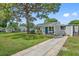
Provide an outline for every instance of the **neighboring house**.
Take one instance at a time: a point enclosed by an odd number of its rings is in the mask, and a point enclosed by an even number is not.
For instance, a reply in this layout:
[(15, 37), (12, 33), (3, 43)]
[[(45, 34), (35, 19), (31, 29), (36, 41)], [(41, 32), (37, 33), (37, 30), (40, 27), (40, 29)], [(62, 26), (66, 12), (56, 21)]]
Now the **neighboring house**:
[(5, 28), (5, 32), (15, 32), (15, 29), (13, 28)]
[(0, 27), (0, 32), (5, 32), (5, 28)]
[(67, 25), (66, 28), (65, 32), (67, 33), (65, 34), (72, 36), (79, 35), (79, 25)]
[(28, 29), (24, 26), (19, 26), (20, 32), (26, 32), (27, 30)]
[[(19, 32), (26, 32), (27, 29), (25, 29), (27, 28), (23, 26), (19, 26)], [(5, 32), (15, 32), (17, 31), (13, 28), (7, 28), (6, 27)]]
[(61, 25), (60, 22), (53, 22), (49, 23), (45, 23), (40, 26), (40, 30), (42, 31), (42, 34), (46, 34), (59, 35), (69, 35), (70, 36), (79, 35), (79, 25)]

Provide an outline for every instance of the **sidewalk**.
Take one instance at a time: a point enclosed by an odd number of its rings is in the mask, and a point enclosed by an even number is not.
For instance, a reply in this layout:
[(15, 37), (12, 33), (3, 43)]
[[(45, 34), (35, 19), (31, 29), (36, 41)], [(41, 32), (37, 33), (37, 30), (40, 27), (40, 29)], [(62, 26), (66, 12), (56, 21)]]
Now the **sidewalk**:
[(42, 43), (36, 45), (30, 48), (24, 50), (12, 55), (13, 56), (56, 56), (62, 47), (65, 42), (67, 38), (67, 36), (65, 36), (61, 38), (56, 38), (48, 40)]

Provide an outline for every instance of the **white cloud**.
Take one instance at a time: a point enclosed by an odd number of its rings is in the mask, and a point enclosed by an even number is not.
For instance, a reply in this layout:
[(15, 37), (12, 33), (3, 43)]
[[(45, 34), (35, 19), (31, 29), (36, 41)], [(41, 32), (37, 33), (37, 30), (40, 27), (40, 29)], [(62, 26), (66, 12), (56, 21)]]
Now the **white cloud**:
[(70, 13), (64, 13), (63, 16), (66, 17), (70, 16)]
[(79, 15), (75, 12), (71, 14), (73, 15), (71, 16), (75, 16)]
[(76, 12), (72, 12), (74, 13), (64, 13), (63, 16), (65, 17), (74, 16), (78, 16), (78, 13)]

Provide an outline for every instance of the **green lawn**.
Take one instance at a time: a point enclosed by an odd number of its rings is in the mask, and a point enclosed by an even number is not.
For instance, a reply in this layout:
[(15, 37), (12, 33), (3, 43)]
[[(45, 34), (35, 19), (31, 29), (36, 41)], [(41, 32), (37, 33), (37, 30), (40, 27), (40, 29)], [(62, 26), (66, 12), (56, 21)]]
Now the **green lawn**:
[(51, 38), (52, 38), (52, 36), (48, 36), (40, 35), (33, 34), (19, 33), (0, 33), (0, 55), (2, 56), (11, 55), (17, 52), (30, 47), (38, 43), (42, 42)]
[(69, 37), (63, 48), (61, 50), (58, 55), (61, 56), (79, 56), (79, 36), (75, 36), (73, 37)]

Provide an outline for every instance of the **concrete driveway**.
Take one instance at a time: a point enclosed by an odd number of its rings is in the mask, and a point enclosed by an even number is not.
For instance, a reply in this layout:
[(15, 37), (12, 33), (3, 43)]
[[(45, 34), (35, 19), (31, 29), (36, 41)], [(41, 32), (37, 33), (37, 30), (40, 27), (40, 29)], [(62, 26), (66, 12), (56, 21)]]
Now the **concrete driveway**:
[(69, 36), (64, 36), (62, 37), (61, 37), (57, 38), (59, 37), (51, 39), (36, 45), (30, 48), (24, 50), (12, 55), (13, 56), (56, 56), (64, 44), (68, 37)]

